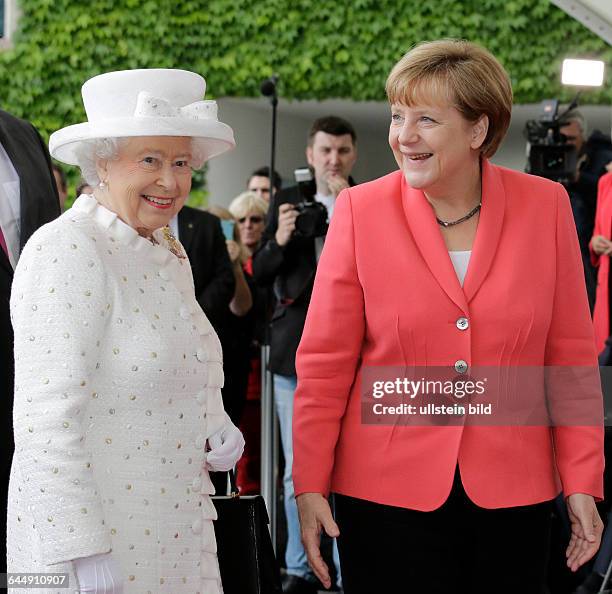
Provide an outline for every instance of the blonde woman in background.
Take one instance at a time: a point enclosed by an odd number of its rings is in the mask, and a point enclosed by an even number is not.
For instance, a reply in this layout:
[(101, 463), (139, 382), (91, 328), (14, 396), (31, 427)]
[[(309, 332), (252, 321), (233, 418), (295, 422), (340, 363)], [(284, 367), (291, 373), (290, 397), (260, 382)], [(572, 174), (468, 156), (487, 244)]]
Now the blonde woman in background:
[(248, 191), (242, 193), (233, 200), (229, 207), (229, 211), (236, 221), (240, 240), (247, 249), (249, 254), (247, 261), (251, 259), (254, 252), (260, 243), (265, 225), (265, 220), (269, 205), (268, 202), (254, 192)]
[(250, 370), (248, 378), (245, 407), (240, 426), (244, 434), (248, 436), (249, 443), (242, 460), (238, 466), (238, 483), (243, 494), (254, 494), (260, 492), (260, 391), (261, 382), (260, 365), (260, 347), (264, 340), (265, 327), (268, 317), (267, 306), (272, 302), (267, 290), (256, 285), (252, 277), (252, 255), (259, 245), (261, 240), (269, 204), (266, 200), (256, 193), (248, 191), (241, 194), (231, 202), (229, 209), (237, 223), (236, 234), (248, 255), (243, 264), (243, 272), (251, 290), (253, 305), (251, 310), (244, 320), (244, 326), (248, 333), (249, 339), (248, 347)]

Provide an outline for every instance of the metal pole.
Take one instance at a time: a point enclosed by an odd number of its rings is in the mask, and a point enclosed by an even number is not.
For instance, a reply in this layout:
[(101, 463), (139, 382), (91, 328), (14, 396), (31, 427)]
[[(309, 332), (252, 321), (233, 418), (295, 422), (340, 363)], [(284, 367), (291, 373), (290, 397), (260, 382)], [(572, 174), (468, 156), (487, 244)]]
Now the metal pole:
[[(268, 370), (270, 335), (270, 326), (266, 323), (265, 339), (261, 351), (261, 492), (267, 508), (270, 520), (270, 529), (273, 545), (276, 553), (278, 471), (279, 437), (277, 418), (275, 414), (272, 373)], [(261, 88), (262, 94), (269, 97), (272, 107), (272, 117), (269, 178), (271, 204), (274, 190), (274, 176), (276, 141), (277, 109), (278, 104), (277, 89), (278, 75), (274, 75), (262, 83)]]
[(272, 107), (272, 128), (270, 165), (269, 176), (269, 184), (270, 190), (269, 194), (271, 204), (274, 191), (274, 178), (275, 162), (276, 140), (277, 111), (278, 100), (276, 93), (270, 99)]
[(276, 552), (276, 539), (278, 486), (278, 468), (279, 436), (277, 419), (275, 412), (272, 375), (268, 369), (269, 345), (262, 345), (261, 350), (261, 492), (267, 508), (270, 520), (270, 531), (275, 552)]

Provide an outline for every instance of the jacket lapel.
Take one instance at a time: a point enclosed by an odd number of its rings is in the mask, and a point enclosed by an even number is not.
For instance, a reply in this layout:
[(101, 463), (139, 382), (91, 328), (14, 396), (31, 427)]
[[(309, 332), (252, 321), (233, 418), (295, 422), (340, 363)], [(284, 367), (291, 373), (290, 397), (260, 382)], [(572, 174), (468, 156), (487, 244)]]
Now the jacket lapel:
[(35, 177), (37, 173), (32, 168), (32, 156), (40, 152), (40, 147), (34, 146), (32, 139), (16, 130), (8, 131), (0, 117), (0, 141), (19, 176), (20, 184), (20, 250), (36, 228), (35, 222), (40, 219), (39, 208), (39, 197), (36, 191), (36, 182)]
[(438, 227), (433, 210), (422, 191), (411, 188), (401, 174), (402, 203), (407, 221), (418, 248), (428, 267), (442, 289), (446, 292), (449, 297), (465, 314), (469, 313), (465, 295), (461, 287), (447, 250), (446, 245)]
[(485, 279), (491, 267), (496, 254), (501, 234), (504, 216), (506, 200), (505, 192), (499, 171), (484, 158), (482, 164), (482, 208), (471, 257), (463, 288), (464, 293), (468, 302), (474, 297)]

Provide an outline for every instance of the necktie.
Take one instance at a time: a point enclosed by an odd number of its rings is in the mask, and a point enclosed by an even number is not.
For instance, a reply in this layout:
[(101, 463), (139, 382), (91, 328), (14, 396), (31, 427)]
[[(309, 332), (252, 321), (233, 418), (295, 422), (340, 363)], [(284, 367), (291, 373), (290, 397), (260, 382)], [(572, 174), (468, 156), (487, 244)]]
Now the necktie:
[(0, 229), (0, 246), (3, 250), (8, 258), (8, 250), (6, 242), (1, 228)]

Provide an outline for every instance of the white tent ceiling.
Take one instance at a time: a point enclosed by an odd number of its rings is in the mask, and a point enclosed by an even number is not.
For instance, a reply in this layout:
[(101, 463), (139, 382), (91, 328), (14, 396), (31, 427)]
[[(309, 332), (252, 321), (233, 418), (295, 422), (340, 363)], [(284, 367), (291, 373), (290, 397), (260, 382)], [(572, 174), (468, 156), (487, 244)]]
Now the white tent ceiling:
[(559, 7), (607, 42), (612, 45), (612, 0), (551, 0), (552, 3)]

